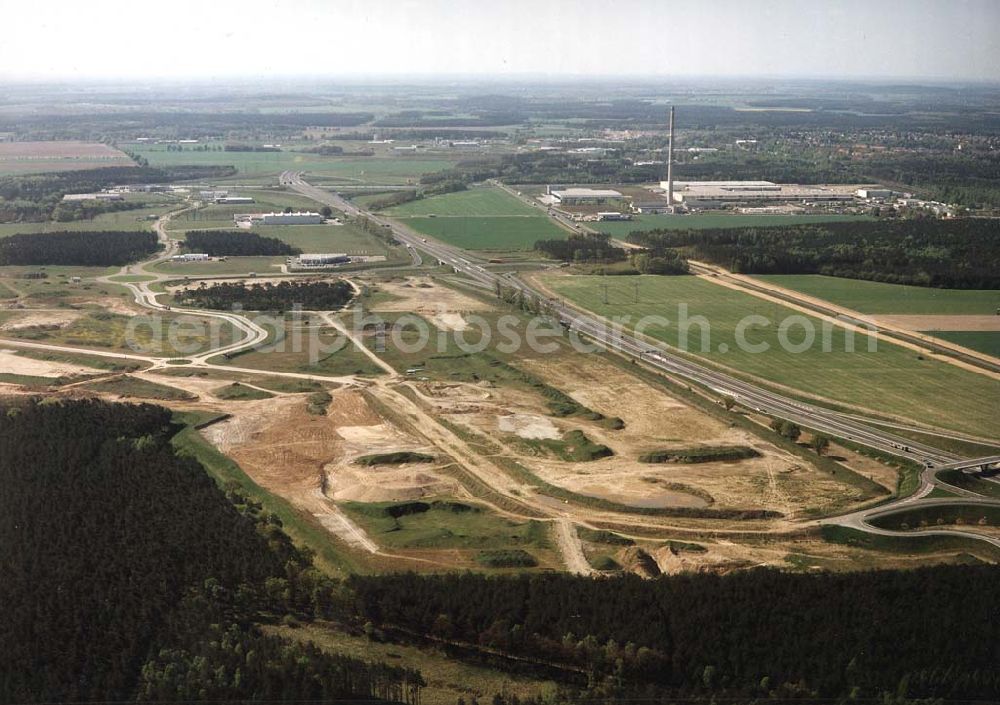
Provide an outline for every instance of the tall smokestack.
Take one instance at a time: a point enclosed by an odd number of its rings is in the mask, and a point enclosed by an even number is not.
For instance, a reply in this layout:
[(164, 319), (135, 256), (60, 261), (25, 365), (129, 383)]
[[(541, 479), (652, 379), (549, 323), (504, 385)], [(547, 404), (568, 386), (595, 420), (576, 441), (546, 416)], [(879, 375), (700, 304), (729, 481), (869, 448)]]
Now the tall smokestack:
[(673, 164), (674, 158), (673, 153), (674, 131), (674, 107), (671, 105), (669, 116), (669, 133), (668, 146), (667, 169), (667, 190), (668, 204), (672, 207), (674, 202), (673, 193)]

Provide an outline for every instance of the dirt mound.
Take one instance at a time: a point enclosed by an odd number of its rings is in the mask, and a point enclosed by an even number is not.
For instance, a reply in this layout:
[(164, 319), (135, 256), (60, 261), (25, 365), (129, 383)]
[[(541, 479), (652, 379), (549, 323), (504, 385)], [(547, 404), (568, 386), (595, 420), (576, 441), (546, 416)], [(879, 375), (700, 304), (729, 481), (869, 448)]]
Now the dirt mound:
[(615, 558), (625, 571), (631, 572), (646, 578), (654, 578), (661, 575), (661, 570), (656, 560), (645, 550), (636, 546), (632, 546), (621, 550)]

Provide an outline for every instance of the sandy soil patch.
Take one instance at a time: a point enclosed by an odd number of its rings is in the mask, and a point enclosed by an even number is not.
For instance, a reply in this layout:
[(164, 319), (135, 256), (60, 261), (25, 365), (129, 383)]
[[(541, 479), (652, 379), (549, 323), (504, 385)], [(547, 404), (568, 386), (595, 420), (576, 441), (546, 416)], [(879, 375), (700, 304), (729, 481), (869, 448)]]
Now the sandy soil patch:
[(98, 369), (58, 362), (43, 361), (17, 355), (11, 349), (0, 349), (0, 372), (9, 374), (46, 377), (57, 377), (100, 373)]
[[(491, 310), (489, 304), (438, 283), (429, 277), (406, 277), (405, 279), (380, 282), (373, 286), (395, 298), (371, 307), (373, 312), (411, 312), (431, 317), (448, 313)], [(449, 326), (448, 321), (456, 322), (460, 319), (462, 328), (449, 328), (455, 330), (463, 330), (467, 323), (460, 315), (458, 318), (442, 319), (442, 325)]]
[[(305, 401), (298, 395), (244, 403), (231, 419), (211, 426), (202, 432), (207, 438), (234, 459), (252, 479), (267, 490), (285, 498), (297, 507), (312, 514), (321, 525), (353, 547), (372, 552), (378, 548), (360, 529), (344, 516), (326, 492), (325, 466), (336, 459), (340, 451), (340, 439), (330, 417), (307, 414)], [(336, 392), (332, 407), (336, 407), (338, 398), (350, 407), (350, 393)]]
[(532, 414), (516, 413), (497, 417), (498, 429), (502, 432), (515, 434), (522, 438), (533, 439), (558, 439), (563, 435), (549, 418)]
[(83, 316), (83, 312), (70, 310), (62, 311), (47, 310), (43, 311), (33, 311), (29, 309), (22, 309), (16, 317), (0, 325), (0, 330), (9, 331), (16, 331), (38, 326), (57, 326), (61, 328), (67, 326)]
[(651, 485), (646, 488), (631, 486), (620, 489), (614, 485), (598, 483), (580, 484), (577, 491), (584, 495), (602, 498), (635, 507), (650, 508), (677, 507), (703, 507), (708, 506), (708, 502), (700, 497), (679, 491), (656, 489), (656, 485)]
[(994, 315), (879, 315), (874, 317), (877, 322), (883, 325), (917, 331), (1000, 331), (1000, 316)]
[[(617, 455), (588, 463), (563, 463), (542, 459), (532, 460), (530, 467), (546, 480), (572, 490), (638, 506), (706, 506), (699, 495), (711, 497), (714, 508), (761, 508), (779, 511), (792, 518), (811, 508), (829, 508), (860, 499), (860, 493), (819, 472), (810, 464), (741, 429), (690, 406), (595, 356), (576, 355), (525, 361), (520, 364), (588, 407), (607, 416), (620, 416), (626, 424), (623, 430), (611, 431), (596, 424), (568, 419), (594, 441), (611, 447)], [(640, 455), (653, 449), (690, 447), (700, 445), (743, 445), (756, 449), (761, 457), (739, 461), (690, 464), (650, 464), (637, 462)], [(673, 489), (677, 484), (695, 489), (694, 495)]]
[(440, 329), (452, 331), (465, 331), (469, 326), (461, 313), (447, 312), (436, 314), (430, 317), (433, 324)]

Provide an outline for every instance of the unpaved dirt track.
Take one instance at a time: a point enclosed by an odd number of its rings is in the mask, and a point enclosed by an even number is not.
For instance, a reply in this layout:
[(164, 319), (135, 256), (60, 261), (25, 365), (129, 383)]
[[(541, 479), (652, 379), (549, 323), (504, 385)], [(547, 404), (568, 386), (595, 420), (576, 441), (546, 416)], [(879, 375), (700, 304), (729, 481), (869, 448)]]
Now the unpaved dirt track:
[(553, 526), (560, 550), (564, 558), (569, 572), (582, 575), (591, 575), (594, 571), (590, 566), (584, 554), (581, 543), (577, 534), (575, 525), (568, 519), (562, 518), (553, 521)]

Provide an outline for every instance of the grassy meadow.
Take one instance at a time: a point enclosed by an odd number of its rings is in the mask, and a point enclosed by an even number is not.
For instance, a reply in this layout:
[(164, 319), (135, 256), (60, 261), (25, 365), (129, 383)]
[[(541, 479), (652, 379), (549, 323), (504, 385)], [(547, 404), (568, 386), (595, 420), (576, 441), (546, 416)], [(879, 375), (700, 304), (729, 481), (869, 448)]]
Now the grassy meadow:
[[(867, 337), (857, 333), (853, 352), (846, 351), (847, 332), (838, 326), (829, 331), (829, 352), (822, 351), (823, 330), (819, 319), (800, 315), (788, 308), (693, 277), (611, 277), (548, 275), (543, 280), (559, 295), (604, 316), (631, 315), (630, 328), (643, 315), (667, 316), (670, 325), (650, 325), (644, 330), (648, 335), (744, 375), (827, 398), (840, 404), (860, 406), (878, 413), (898, 415), (942, 427), (990, 437), (1000, 435), (1000, 418), (996, 413), (996, 401), (1000, 396), (1000, 381), (931, 359), (922, 359), (917, 352), (881, 341), (874, 352), (868, 350)], [(794, 346), (804, 341), (803, 322), (810, 322), (815, 329), (815, 342), (799, 353), (781, 348), (778, 331), (780, 323), (794, 314), (796, 323), (787, 330), (787, 340)], [(768, 325), (751, 325), (744, 330), (747, 344), (767, 344), (768, 350), (756, 353), (740, 349), (736, 337), (737, 325), (751, 313), (768, 319)], [(707, 336), (698, 324), (688, 326), (687, 346), (679, 345), (680, 306), (686, 306), (687, 317), (704, 316), (709, 325)], [(638, 304), (634, 299), (638, 283)], [(607, 285), (607, 304), (603, 294)]]

